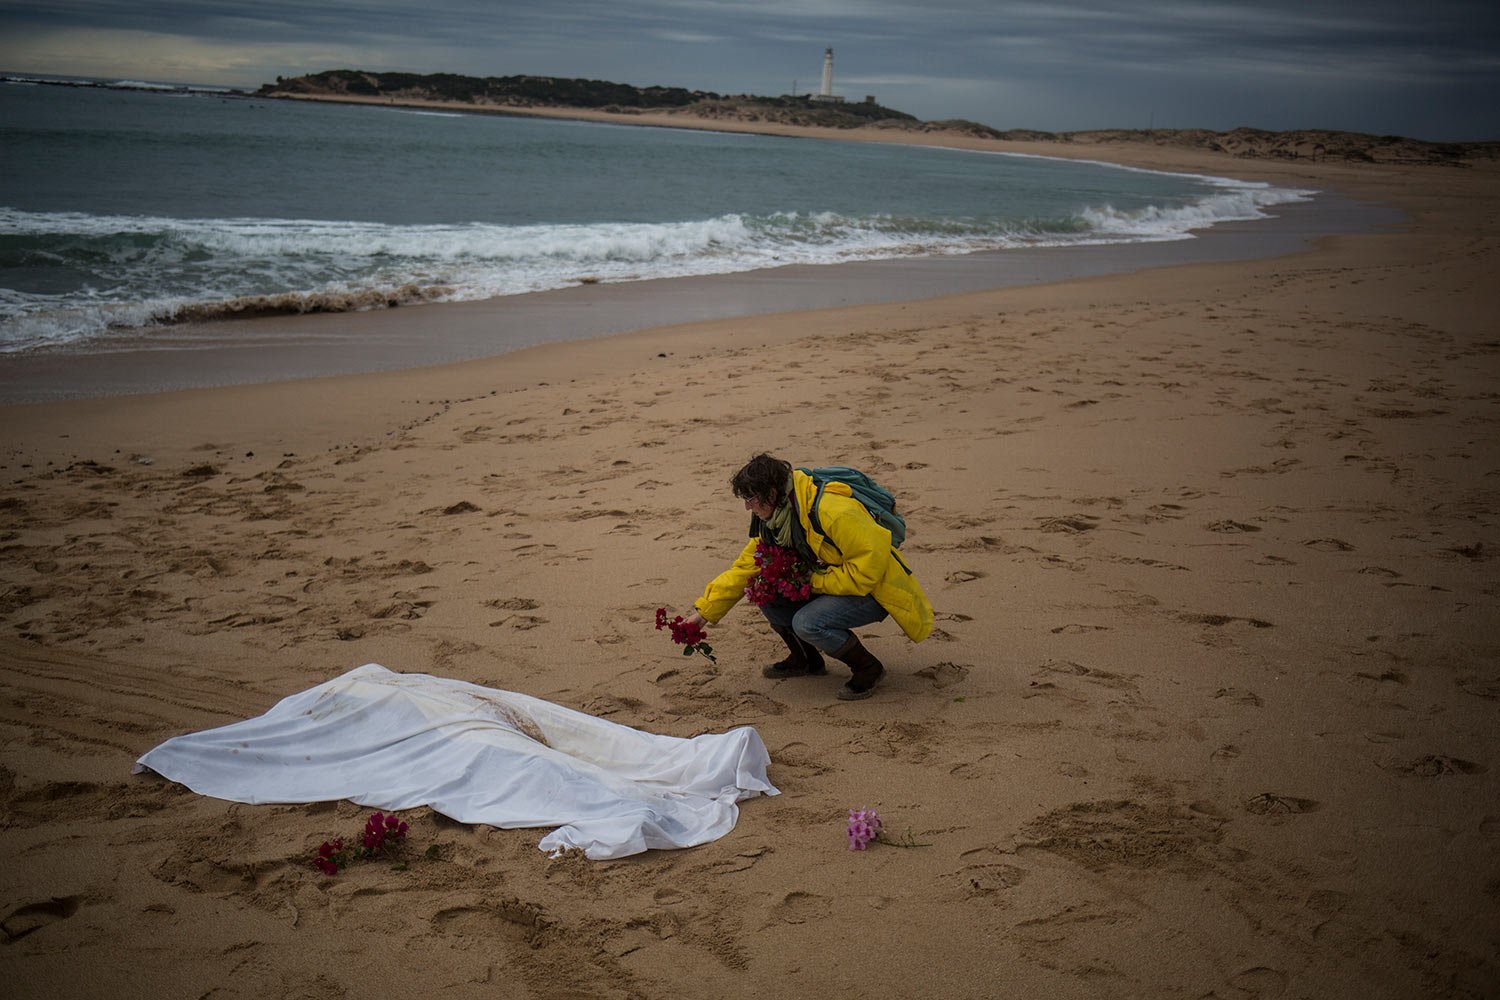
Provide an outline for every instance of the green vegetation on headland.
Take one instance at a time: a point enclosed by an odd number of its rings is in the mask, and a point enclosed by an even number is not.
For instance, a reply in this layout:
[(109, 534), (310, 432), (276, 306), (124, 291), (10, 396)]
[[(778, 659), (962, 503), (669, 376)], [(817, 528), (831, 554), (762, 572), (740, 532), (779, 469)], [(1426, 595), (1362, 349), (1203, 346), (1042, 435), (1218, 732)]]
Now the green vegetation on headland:
[(1274, 131), (1243, 127), (1224, 132), (1202, 129), (1105, 129), (1065, 132), (1018, 129), (1002, 130), (963, 119), (925, 121), (867, 100), (859, 102), (822, 102), (805, 95), (785, 96), (724, 95), (671, 87), (637, 87), (603, 81), (530, 76), (478, 78), (453, 74), (372, 73), (354, 70), (337, 70), (278, 80), (251, 93), (225, 88), (0, 75), (0, 82), (236, 97), (387, 103), (391, 105), (465, 107), (477, 112), (546, 114), (549, 109), (576, 109), (621, 117), (653, 115), (652, 124), (663, 124), (659, 116), (681, 117), (681, 127), (710, 129), (715, 121), (729, 127), (781, 126), (900, 131), (1024, 143), (1063, 143), (1077, 148), (1127, 144), (1198, 150), (1242, 158), (1461, 166), (1500, 159), (1500, 141), (1441, 142), (1322, 129)]
[(616, 113), (687, 112), (696, 117), (745, 119), (749, 113), (759, 113), (759, 119), (778, 123), (850, 128), (885, 122), (921, 124), (914, 116), (883, 107), (871, 100), (859, 103), (824, 103), (807, 96), (764, 97), (748, 95), (731, 95), (656, 86), (642, 88), (605, 81), (534, 76), (474, 77), (451, 74), (375, 73), (352, 70), (333, 70), (295, 78), (282, 78), (261, 88), (258, 96), (386, 99), (398, 104), (404, 100), (470, 104), (477, 108), (506, 109), (578, 108)]
[(849, 129), (860, 128), (953, 135), (1016, 142), (1054, 142), (1090, 146), (1130, 143), (1203, 150), (1245, 158), (1301, 159), (1323, 161), (1464, 165), (1467, 160), (1500, 158), (1500, 142), (1445, 143), (1331, 130), (1268, 131), (1244, 127), (1225, 132), (1200, 129), (1114, 129), (1057, 133), (1028, 129), (1001, 130), (967, 120), (920, 121), (915, 116), (881, 106), (871, 98), (857, 102), (824, 102), (805, 95), (782, 96), (728, 95), (671, 87), (638, 87), (604, 81), (533, 76), (479, 77), (447, 74), (379, 73), (355, 70), (334, 70), (278, 80), (259, 89), (257, 97), (388, 102), (392, 104), (466, 105), (478, 111), (582, 109), (619, 115), (670, 115), (695, 120), (705, 128), (709, 122), (763, 123), (769, 125)]
[(651, 109), (681, 107), (703, 100), (718, 99), (721, 95), (672, 87), (637, 87), (605, 81), (530, 76), (476, 77), (453, 74), (372, 73), (354, 70), (334, 70), (293, 78), (278, 77), (276, 83), (263, 86), (259, 93), (264, 96), (344, 94), (364, 98), (389, 97), (521, 107), (572, 107), (600, 109), (611, 106)]

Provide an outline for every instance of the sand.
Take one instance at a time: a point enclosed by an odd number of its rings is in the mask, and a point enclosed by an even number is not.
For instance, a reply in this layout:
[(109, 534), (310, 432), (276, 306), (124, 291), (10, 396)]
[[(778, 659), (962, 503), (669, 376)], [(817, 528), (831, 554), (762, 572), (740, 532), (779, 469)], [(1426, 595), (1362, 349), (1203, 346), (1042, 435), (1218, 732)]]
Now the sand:
[[(6, 408), (0, 439), (4, 719), (0, 969), (12, 997), (760, 997), (1485, 997), (1500, 983), (1499, 734), (1500, 352), (1496, 170), (1273, 163), (1123, 145), (1108, 152), (1120, 161), (1329, 187), (1403, 208), (1412, 223), (1261, 261), (1200, 264), (922, 301), (695, 323), (416, 371)], [(780, 796), (746, 801), (733, 834), (706, 846), (603, 863), (541, 855), (538, 830), (472, 829), (414, 809), (405, 868), (369, 862), (329, 879), (310, 865), (321, 841), (358, 834), (367, 811), (348, 804), (245, 807), (129, 771), (135, 757), (169, 736), (259, 714), (280, 698), (370, 661), (515, 690), (671, 736), (754, 725), (770, 749)], [(841, 677), (767, 682), (758, 667), (779, 654), (753, 608), (739, 607), (713, 633), (719, 661), (683, 658), (651, 624), (656, 606), (683, 608), (738, 549), (746, 520), (725, 479), (759, 448), (802, 462), (856, 464), (896, 489), (912, 527), (905, 551), (938, 608), (934, 637), (912, 646), (889, 621), (864, 632), (889, 674), (872, 700), (836, 702)], [(878, 809), (894, 842), (849, 852), (843, 820), (853, 806)]]

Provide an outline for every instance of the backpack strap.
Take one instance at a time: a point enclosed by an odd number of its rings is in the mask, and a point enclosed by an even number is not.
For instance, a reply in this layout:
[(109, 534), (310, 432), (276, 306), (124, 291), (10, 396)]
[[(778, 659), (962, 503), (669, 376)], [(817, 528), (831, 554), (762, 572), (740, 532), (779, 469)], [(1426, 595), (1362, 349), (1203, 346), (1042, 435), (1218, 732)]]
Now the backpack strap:
[(842, 550), (832, 538), (827, 535), (820, 522), (819, 513), (820, 502), (827, 482), (814, 479), (816, 490), (814, 499), (808, 512), (809, 522), (815, 531), (831, 546), (842, 555)]
[[(788, 497), (792, 507), (790, 522), (793, 546), (804, 561), (817, 566), (821, 561), (812, 549), (798, 514), (797, 498), (794, 493)], [(816, 528), (816, 499), (810, 515), (814, 518), (814, 524)], [(822, 530), (818, 528), (819, 534)]]

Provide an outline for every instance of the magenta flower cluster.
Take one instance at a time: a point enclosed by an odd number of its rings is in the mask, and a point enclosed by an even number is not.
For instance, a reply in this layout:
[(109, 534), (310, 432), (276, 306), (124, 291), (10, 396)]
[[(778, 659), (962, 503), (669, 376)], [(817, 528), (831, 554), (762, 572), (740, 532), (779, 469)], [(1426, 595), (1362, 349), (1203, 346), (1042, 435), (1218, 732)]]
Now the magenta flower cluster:
[(664, 628), (669, 629), (673, 642), (684, 646), (683, 655), (689, 656), (697, 652), (711, 661), (717, 661), (711, 646), (707, 641), (708, 637), (702, 626), (694, 622), (688, 622), (680, 615), (668, 620), (665, 607), (656, 610), (655, 627), (658, 631)]
[(869, 844), (878, 838), (882, 829), (882, 822), (878, 814), (873, 809), (850, 809), (847, 829), (850, 850), (865, 850)]
[(349, 861), (349, 852), (345, 850), (342, 839), (336, 839), (330, 842), (326, 841), (320, 846), (318, 857), (314, 861), (314, 867), (328, 875), (336, 875)]
[(385, 815), (376, 811), (368, 820), (363, 835), (363, 849), (369, 854), (374, 854), (399, 844), (406, 837), (409, 825), (393, 814)]
[(802, 601), (810, 599), (812, 595), (810, 580), (813, 566), (799, 557), (796, 550), (760, 541), (755, 549), (754, 558), (757, 569), (747, 584), (745, 593), (748, 600), (756, 606), (762, 606), (779, 599)]
[(327, 875), (336, 875), (354, 860), (369, 859), (381, 854), (393, 853), (405, 839), (409, 829), (408, 824), (395, 815), (376, 812), (369, 817), (362, 835), (360, 848), (354, 849), (346, 847), (342, 838), (323, 842), (313, 863), (315, 868)]

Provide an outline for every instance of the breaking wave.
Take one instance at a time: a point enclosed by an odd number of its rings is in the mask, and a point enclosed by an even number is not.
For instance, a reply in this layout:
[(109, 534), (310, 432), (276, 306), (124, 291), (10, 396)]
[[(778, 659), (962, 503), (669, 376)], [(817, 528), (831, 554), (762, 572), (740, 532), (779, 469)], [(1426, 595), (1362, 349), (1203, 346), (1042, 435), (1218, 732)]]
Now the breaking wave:
[(778, 266), (968, 253), (1014, 248), (1179, 239), (1219, 222), (1262, 218), (1268, 206), (1307, 199), (1309, 192), (1218, 180), (1208, 194), (1182, 203), (1118, 210), (1105, 203), (1056, 218), (953, 217), (787, 212), (656, 223), (399, 225), (365, 222), (281, 219), (183, 219), (0, 210), (0, 276), (21, 287), (0, 288), (0, 351), (28, 350), (137, 327), (240, 317), (365, 310), (424, 302), (484, 299), (591, 283), (738, 272)]

